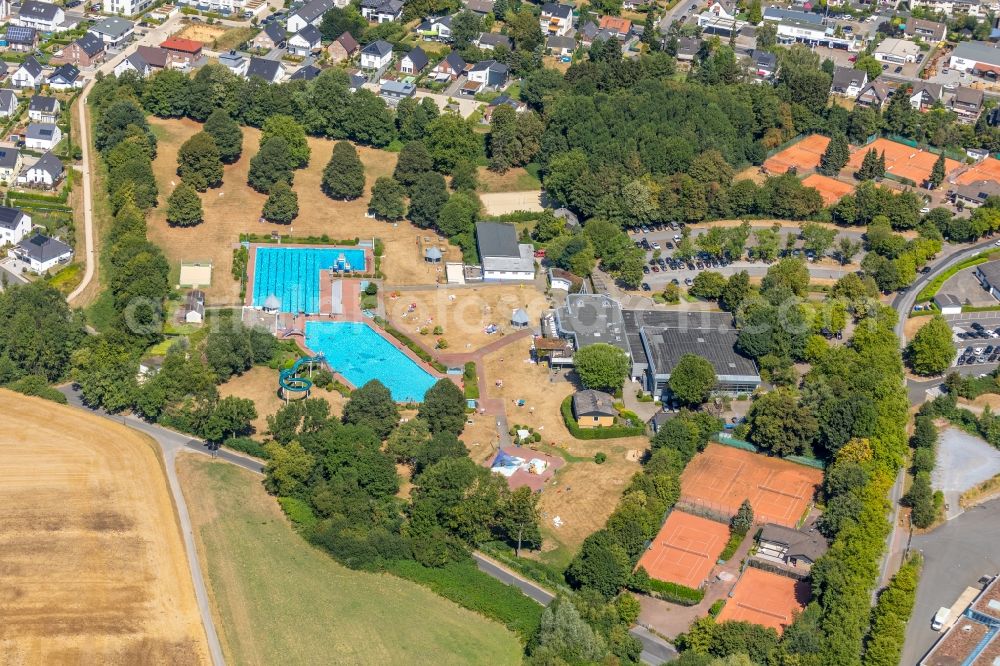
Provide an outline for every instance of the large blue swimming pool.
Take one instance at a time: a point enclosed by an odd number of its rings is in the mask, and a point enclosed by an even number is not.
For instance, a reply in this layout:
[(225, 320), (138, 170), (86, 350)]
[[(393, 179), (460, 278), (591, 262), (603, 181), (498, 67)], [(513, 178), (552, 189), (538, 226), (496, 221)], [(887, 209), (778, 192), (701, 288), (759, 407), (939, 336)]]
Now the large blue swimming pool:
[(351, 269), (358, 271), (365, 271), (365, 253), (363, 249), (355, 249), (332, 247), (319, 248), (267, 247), (258, 246), (255, 250), (253, 301), (254, 307), (262, 307), (269, 296), (277, 296), (280, 301), (280, 312), (315, 314), (319, 312), (320, 298), (320, 271), (336, 267), (341, 270)]
[(342, 375), (356, 387), (360, 387), (372, 379), (378, 379), (388, 388), (396, 402), (421, 402), (427, 390), (438, 380), (364, 323), (307, 321), (305, 330), (306, 344), (313, 352), (323, 354), (331, 368)]

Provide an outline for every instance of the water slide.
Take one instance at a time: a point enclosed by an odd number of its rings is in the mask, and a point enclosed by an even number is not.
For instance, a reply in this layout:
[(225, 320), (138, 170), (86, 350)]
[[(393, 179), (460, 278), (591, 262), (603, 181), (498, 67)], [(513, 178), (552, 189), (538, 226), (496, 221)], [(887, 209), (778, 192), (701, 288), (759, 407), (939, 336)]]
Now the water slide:
[(284, 391), (292, 393), (298, 393), (309, 392), (313, 385), (312, 379), (296, 376), (301, 366), (305, 364), (321, 363), (325, 360), (323, 354), (313, 357), (306, 357), (300, 358), (289, 368), (281, 371), (279, 375), (279, 386)]

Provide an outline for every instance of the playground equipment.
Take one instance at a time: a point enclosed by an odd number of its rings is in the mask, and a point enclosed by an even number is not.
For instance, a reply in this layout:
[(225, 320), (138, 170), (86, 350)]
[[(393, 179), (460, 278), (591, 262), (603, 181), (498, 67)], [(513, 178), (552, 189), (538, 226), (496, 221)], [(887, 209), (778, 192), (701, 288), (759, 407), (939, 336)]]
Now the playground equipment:
[(324, 356), (321, 354), (314, 357), (307, 357), (299, 358), (290, 368), (283, 370), (279, 374), (279, 384), (283, 399), (289, 400), (291, 393), (295, 398), (308, 397), (314, 382), (309, 378), (296, 376), (299, 370), (304, 364), (309, 364), (310, 377), (314, 364), (326, 362)]

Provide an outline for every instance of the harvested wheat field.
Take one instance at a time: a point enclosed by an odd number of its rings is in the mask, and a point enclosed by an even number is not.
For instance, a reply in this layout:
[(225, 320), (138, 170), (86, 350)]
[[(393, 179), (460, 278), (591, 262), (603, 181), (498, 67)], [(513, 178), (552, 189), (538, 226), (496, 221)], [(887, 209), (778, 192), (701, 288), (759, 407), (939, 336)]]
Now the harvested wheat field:
[[(260, 216), (266, 197), (247, 186), (248, 163), (258, 150), (260, 131), (244, 127), (244, 148), (240, 161), (225, 167), (223, 186), (201, 194), (205, 222), (192, 228), (170, 228), (166, 222), (166, 199), (180, 180), (176, 174), (178, 149), (187, 139), (201, 129), (201, 124), (189, 119), (162, 119), (151, 117), (150, 122), (159, 139), (157, 154), (153, 167), (159, 189), (160, 205), (148, 215), (149, 239), (163, 248), (170, 262), (209, 260), (214, 264), (213, 284), (205, 290), (208, 304), (239, 304), (239, 284), (231, 277), (232, 253), (241, 233), (269, 234), (274, 231), (299, 237), (327, 235), (331, 240), (380, 237), (385, 245), (385, 256), (381, 265), (387, 284), (434, 284), (439, 278), (441, 265), (426, 263), (420, 250), (423, 237), (433, 237), (446, 251), (444, 261), (460, 261), (462, 252), (428, 230), (417, 229), (406, 221), (393, 224), (365, 217), (369, 193), (354, 201), (334, 201), (325, 196), (320, 189), (322, 173), (332, 153), (334, 142), (324, 139), (308, 138), (312, 153), (309, 166), (295, 172), (293, 188), (298, 193), (300, 214), (290, 226), (260, 222)], [(391, 175), (397, 158), (394, 153), (358, 146), (359, 156), (365, 167), (369, 191), (377, 176)]]
[(16, 664), (209, 664), (206, 641), (195, 600), (190, 571), (160, 458), (151, 440), (123, 426), (73, 408), (0, 390), (0, 413), (4, 414), (4, 432), (0, 440), (0, 504), (5, 509), (0, 526), (0, 662)]
[[(529, 363), (530, 337), (515, 342), (487, 355), (484, 360), (488, 398), (500, 398), (503, 402), (508, 423), (528, 425), (542, 434), (542, 443), (554, 445), (568, 462), (542, 492), (540, 508), (543, 513), (543, 528), (546, 541), (542, 551), (558, 550), (562, 553), (575, 550), (589, 534), (600, 528), (614, 509), (627, 481), (641, 468), (637, 461), (626, 459), (629, 450), (644, 451), (649, 448), (649, 439), (643, 436), (602, 440), (579, 440), (572, 437), (563, 422), (560, 409), (562, 401), (577, 389), (563, 374), (553, 376), (546, 365)], [(475, 429), (475, 440), (463, 437), (475, 457), (482, 455), (474, 445), (478, 441), (484, 448), (486, 429)], [(592, 459), (598, 451), (607, 454), (607, 461), (599, 466)], [(558, 516), (563, 524), (557, 528), (552, 521)], [(526, 401), (520, 408), (515, 404), (518, 400)], [(503, 387), (495, 386), (498, 379), (502, 380)]]
[[(394, 292), (390, 290), (384, 294), (385, 307), (388, 317), (397, 328), (431, 346), (442, 336), (448, 343), (447, 353), (462, 353), (475, 350), (502, 339), (502, 335), (518, 331), (509, 323), (515, 309), (524, 308), (533, 324), (537, 325), (543, 312), (550, 307), (545, 296), (531, 285), (485, 285), (473, 288), (439, 289)], [(442, 326), (442, 335), (433, 335), (435, 326)], [(496, 325), (496, 331), (487, 334), (487, 326)], [(426, 328), (429, 332), (423, 337), (419, 331)]]

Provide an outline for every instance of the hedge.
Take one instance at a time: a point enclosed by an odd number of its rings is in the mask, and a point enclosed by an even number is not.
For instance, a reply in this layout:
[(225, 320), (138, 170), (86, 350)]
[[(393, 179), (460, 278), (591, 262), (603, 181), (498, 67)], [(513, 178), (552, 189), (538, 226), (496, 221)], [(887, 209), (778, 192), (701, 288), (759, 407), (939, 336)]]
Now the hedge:
[(316, 525), (318, 519), (307, 502), (297, 498), (291, 497), (277, 497), (278, 501), (283, 510), (296, 527), (309, 530)]
[(327, 244), (339, 246), (356, 246), (360, 244), (360, 239), (356, 237), (352, 239), (331, 239), (328, 235), (298, 237), (287, 235), (279, 235), (279, 239), (275, 240), (270, 234), (264, 234), (242, 233), (239, 238), (241, 242), (260, 243), (274, 243)]
[(466, 363), (464, 367), (463, 378), (465, 397), (468, 399), (478, 399), (480, 396), (476, 366), (475, 362), (470, 361)]
[(472, 559), (435, 568), (426, 567), (413, 560), (396, 561), (387, 566), (388, 572), (428, 587), (437, 594), (503, 624), (518, 635), (525, 644), (535, 636), (539, 628), (543, 608), (515, 587), (507, 585), (480, 571)]
[(691, 588), (674, 583), (650, 579), (648, 584), (649, 592), (651, 595), (664, 600), (686, 606), (691, 606), (696, 605), (702, 601), (705, 594), (703, 590)]
[(607, 439), (638, 436), (645, 434), (645, 426), (632, 427), (618, 426), (602, 427), (590, 429), (580, 428), (572, 414), (572, 396), (567, 396), (561, 404), (561, 410), (564, 421), (572, 436), (578, 439), (587, 440)]
[(746, 533), (740, 533), (736, 532), (731, 534), (723, 550), (719, 556), (719, 560), (726, 561), (732, 557), (741, 545), (746, 536)]
[(224, 447), (262, 459), (267, 459), (269, 456), (260, 443), (248, 437), (233, 437), (222, 443)]

